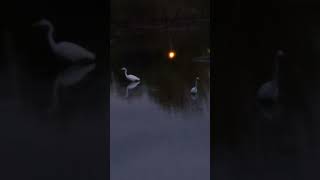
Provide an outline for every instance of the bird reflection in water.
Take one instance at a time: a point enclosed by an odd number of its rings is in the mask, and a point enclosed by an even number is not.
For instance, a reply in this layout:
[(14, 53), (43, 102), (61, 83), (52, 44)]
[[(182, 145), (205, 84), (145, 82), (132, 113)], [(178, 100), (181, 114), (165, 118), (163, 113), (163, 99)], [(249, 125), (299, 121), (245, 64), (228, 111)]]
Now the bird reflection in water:
[(76, 85), (80, 82), (85, 79), (85, 78), (88, 74), (89, 73), (95, 69), (96, 65), (94, 64), (91, 64), (87, 65), (75, 65), (68, 68), (63, 71), (57, 75), (57, 77), (55, 80), (53, 90), (53, 102), (51, 107), (49, 110), (49, 112), (51, 112), (55, 110), (59, 103), (59, 95), (61, 88), (66, 88), (71, 87)]
[(129, 96), (129, 90), (132, 90), (136, 88), (140, 83), (139, 81), (135, 82), (132, 82), (127, 85), (126, 89), (126, 93), (125, 98), (128, 98)]
[(191, 94), (191, 96), (190, 96), (193, 101), (194, 99), (194, 101), (198, 99), (198, 94)]

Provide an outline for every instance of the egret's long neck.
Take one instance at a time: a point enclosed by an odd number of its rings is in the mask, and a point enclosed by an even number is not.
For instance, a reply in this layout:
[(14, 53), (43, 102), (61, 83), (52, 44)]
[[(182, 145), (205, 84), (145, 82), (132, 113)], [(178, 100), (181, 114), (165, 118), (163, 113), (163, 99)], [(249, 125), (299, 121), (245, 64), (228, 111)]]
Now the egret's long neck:
[(124, 72), (126, 77), (129, 76), (127, 74), (127, 70), (125, 68)]
[(195, 84), (196, 89), (197, 88), (197, 84), (198, 84), (196, 79)]
[(56, 45), (56, 43), (53, 37), (54, 29), (54, 28), (50, 23), (49, 27), (48, 36), (48, 40), (50, 45), (52, 49), (54, 49)]

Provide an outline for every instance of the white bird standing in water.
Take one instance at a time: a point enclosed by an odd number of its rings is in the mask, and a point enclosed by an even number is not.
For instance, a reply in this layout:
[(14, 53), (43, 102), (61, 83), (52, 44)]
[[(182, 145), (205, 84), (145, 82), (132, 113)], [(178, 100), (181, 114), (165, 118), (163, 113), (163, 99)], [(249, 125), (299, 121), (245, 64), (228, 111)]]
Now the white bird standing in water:
[(54, 29), (54, 27), (51, 22), (45, 19), (43, 19), (33, 24), (33, 26), (45, 27), (48, 28), (48, 35), (47, 33), (49, 44), (54, 54), (59, 57), (63, 58), (72, 62), (75, 62), (81, 60), (94, 60), (95, 58), (95, 54), (80, 46), (76, 44), (69, 42), (56, 42), (53, 37)]
[(123, 70), (127, 79), (128, 80), (133, 82), (140, 81), (140, 78), (137, 77), (133, 75), (128, 75), (127, 73), (127, 69), (123, 67), (121, 70)]
[(196, 77), (195, 84), (195, 86), (191, 89), (190, 93), (192, 94), (196, 94), (197, 92), (197, 82), (199, 79), (199, 77)]
[(258, 91), (257, 98), (260, 100), (269, 100), (276, 101), (278, 98), (279, 92), (278, 71), (279, 71), (278, 67), (279, 61), (278, 63), (278, 58), (284, 55), (284, 53), (282, 50), (278, 50), (276, 54), (275, 61), (275, 69), (273, 73), (273, 80), (267, 82), (262, 85)]

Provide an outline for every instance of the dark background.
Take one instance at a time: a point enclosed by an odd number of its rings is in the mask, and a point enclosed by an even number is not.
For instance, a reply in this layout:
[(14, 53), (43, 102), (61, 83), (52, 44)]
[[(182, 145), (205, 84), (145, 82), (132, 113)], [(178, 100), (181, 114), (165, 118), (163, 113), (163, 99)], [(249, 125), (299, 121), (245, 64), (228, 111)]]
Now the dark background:
[[(318, 46), (320, 7), (315, 1), (288, 1), (282, 0), (278, 1), (268, 0), (259, 1), (241, 0), (237, 1), (213, 1), (213, 42), (214, 62), (213, 67), (214, 75), (213, 112), (212, 145), (213, 170), (212, 174), (215, 179), (318, 179), (319, 175), (316, 168), (319, 164), (319, 142), (318, 125), (319, 115), (318, 111), (319, 95), (319, 50)], [(278, 114), (275, 118), (269, 121), (261, 117), (257, 109), (256, 92), (261, 85), (272, 78), (273, 58), (277, 49), (283, 49), (287, 54), (279, 63), (280, 96)]]

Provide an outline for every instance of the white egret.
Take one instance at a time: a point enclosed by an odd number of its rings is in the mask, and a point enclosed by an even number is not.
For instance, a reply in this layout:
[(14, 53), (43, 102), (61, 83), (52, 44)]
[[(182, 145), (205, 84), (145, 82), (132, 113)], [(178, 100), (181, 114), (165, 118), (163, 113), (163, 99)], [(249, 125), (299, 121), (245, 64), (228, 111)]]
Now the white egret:
[(191, 89), (190, 93), (192, 94), (196, 94), (198, 90), (197, 89), (197, 82), (199, 79), (199, 77), (196, 77), (195, 84), (195, 86)]
[(273, 80), (270, 81), (263, 84), (258, 91), (257, 95), (258, 99), (263, 100), (269, 100), (276, 101), (278, 98), (279, 93), (278, 76), (278, 70), (279, 72), (278, 65), (278, 59), (279, 57), (284, 55), (284, 53), (282, 50), (278, 50), (276, 54), (275, 61), (275, 69), (273, 75)]
[(45, 19), (43, 19), (33, 24), (33, 26), (38, 27), (44, 27), (48, 28), (47, 30), (47, 34), (50, 47), (54, 54), (59, 57), (69, 61), (74, 62), (81, 60), (94, 60), (96, 56), (95, 55), (95, 54), (80, 46), (76, 44), (69, 42), (56, 42), (53, 37), (54, 29), (54, 27), (51, 22)]
[(121, 70), (123, 70), (127, 79), (128, 80), (132, 82), (139, 81), (140, 81), (140, 78), (137, 77), (133, 75), (128, 75), (127, 73), (127, 69), (123, 67)]

